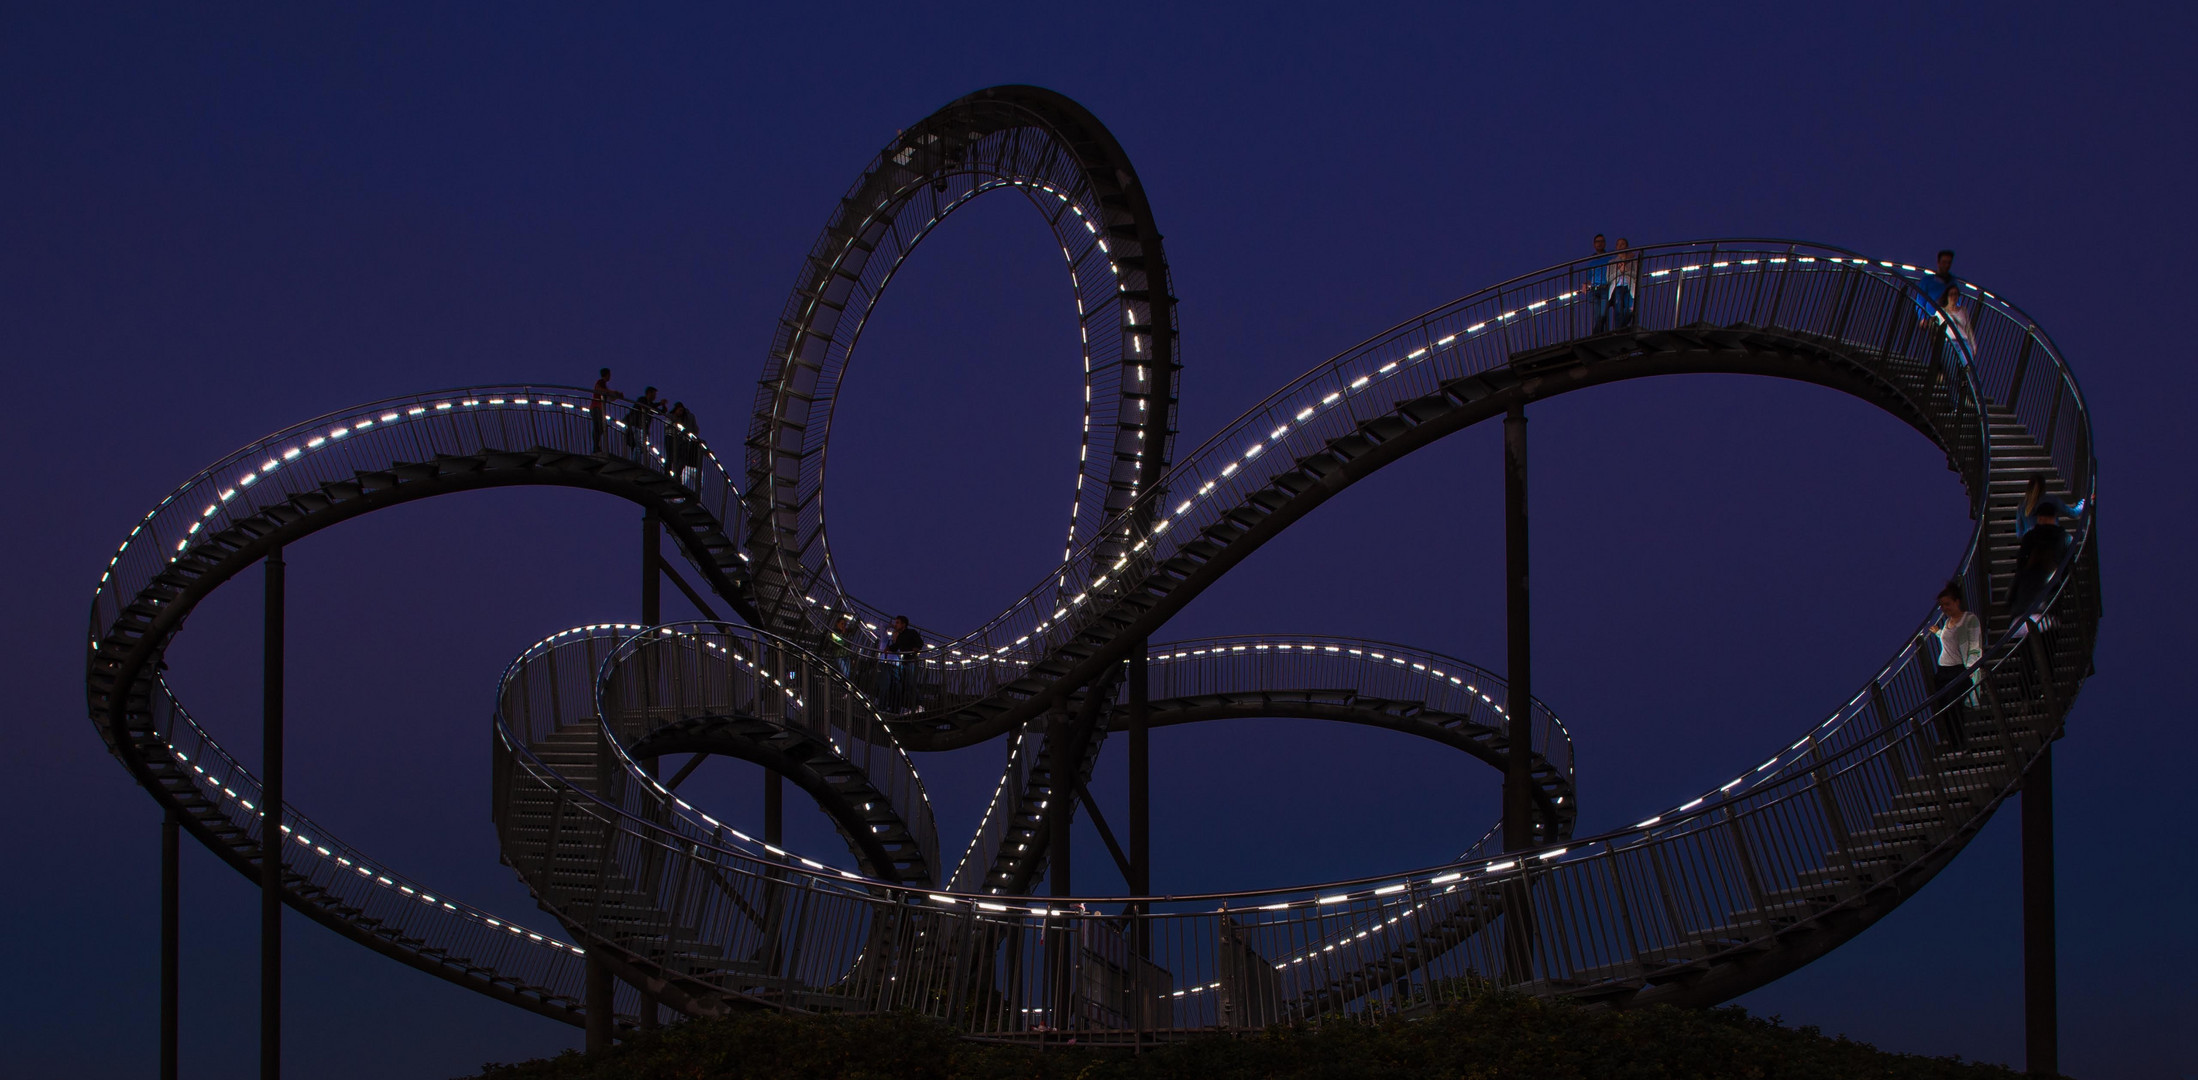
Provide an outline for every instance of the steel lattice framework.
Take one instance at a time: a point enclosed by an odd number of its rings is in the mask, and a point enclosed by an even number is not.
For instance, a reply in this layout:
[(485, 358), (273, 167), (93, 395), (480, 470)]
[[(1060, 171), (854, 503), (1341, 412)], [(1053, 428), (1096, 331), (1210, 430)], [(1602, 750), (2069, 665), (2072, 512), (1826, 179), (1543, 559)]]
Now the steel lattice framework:
[[(1175, 306), (1151, 206), (1119, 143), (1085, 110), (1053, 92), (1006, 86), (961, 99), (895, 137), (848, 190), (804, 264), (775, 336), (738, 470), (705, 451), (696, 474), (680, 477), (652, 434), (630, 455), (594, 450), (585, 392), (562, 387), (480, 387), (379, 401), (279, 431), (190, 477), (131, 531), (98, 583), (88, 642), (89, 712), (116, 757), (210, 849), (249, 876), (278, 849), (287, 904), (368, 947), (487, 995), (580, 1023), (589, 958), (618, 973), (623, 1014), (649, 999), (698, 1016), (749, 1005), (840, 1011), (917, 1009), (982, 1037), (1129, 1040), (1327, 1015), (1383, 1015), (1493, 986), (1616, 1002), (1720, 1002), (1795, 970), (1888, 913), (1956, 856), (2059, 734), (2088, 670), (2100, 607), (2092, 512), (2072, 526), (2068, 558), (2029, 609), (2007, 605), (2022, 484), (2042, 474), (2055, 494), (2097, 505), (2089, 419), (2073, 376), (2045, 332), (2000, 296), (1962, 283), (1971, 321), (1953, 323), (1919, 298), (1916, 268), (1798, 241), (1720, 240), (1638, 248), (1637, 320), (1615, 331), (1597, 325), (1588, 261), (1553, 266), (1443, 305), (1316, 366), (1175, 463)], [(1803, 721), (1748, 771), (1628, 828), (1578, 838), (1570, 735), (1540, 702), (1511, 702), (1502, 679), (1467, 662), (1385, 642), (1262, 636), (1145, 645), (1175, 612), (1268, 539), (1358, 479), (1452, 432), (1573, 389), (1648, 375), (1752, 373), (1830, 386), (1886, 410), (1939, 446), (1960, 471), (1976, 526), (1954, 567), (1987, 616), (1968, 749), (1941, 751), (1931, 732), (1958, 699), (1935, 694), (1919, 631), (1824, 719)], [(199, 600), (282, 545), (375, 509), (430, 496), (521, 483), (602, 490), (644, 507), (740, 623), (585, 626), (526, 649), (503, 676), (494, 717), (494, 809), (505, 856), (572, 942), (452, 899), (339, 840), (288, 805), (271, 834), (259, 784), (184, 708), (161, 676), (163, 652)], [(1026, 593), (980, 627), (939, 635), (917, 662), (915, 714), (891, 717), (816, 647), (836, 613), (880, 621), (842, 582), (825, 544), (822, 490), (831, 410), (864, 322), (909, 252), (959, 206), (992, 190), (1028, 198), (1054, 233), (1076, 291), (1085, 353), (1084, 442), (1065, 557)], [(1044, 869), (1048, 813), (1075, 796), (1128, 702), (1124, 663), (1142, 649), (1153, 725), (1249, 717), (1306, 717), (1404, 730), (1498, 763), (1517, 739), (1532, 750), (1537, 848), (1501, 853), (1484, 836), (1454, 862), (1362, 880), (1245, 893), (1066, 900), (1024, 896)], [(753, 837), (684, 800), (640, 762), (667, 753), (725, 754), (761, 763), (812, 796), (847, 838), (859, 871), (840, 871)], [(945, 749), (1006, 738), (1011, 762), (974, 837), (944, 850), (909, 750)]]

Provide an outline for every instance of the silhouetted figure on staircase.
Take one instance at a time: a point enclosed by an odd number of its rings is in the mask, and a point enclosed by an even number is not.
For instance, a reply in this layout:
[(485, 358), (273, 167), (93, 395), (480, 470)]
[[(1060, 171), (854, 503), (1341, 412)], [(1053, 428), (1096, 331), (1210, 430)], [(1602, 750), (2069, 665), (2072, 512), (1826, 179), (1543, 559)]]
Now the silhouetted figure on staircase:
[(662, 402), (657, 396), (657, 387), (648, 386), (641, 397), (635, 399), (627, 411), (624, 420), (626, 427), (625, 438), (628, 455), (636, 455), (639, 450), (649, 445), (649, 429), (654, 417), (662, 410)]
[(675, 402), (666, 416), (666, 431), (665, 436), (667, 469), (683, 485), (692, 489), (699, 477), (699, 466), (702, 448), (694, 415), (683, 402)]
[(2038, 503), (2033, 511), (2034, 523), (2022, 537), (2017, 552), (2015, 573), (2009, 596), (2009, 612), (2016, 621), (2015, 633), (2029, 639), (2023, 645), (2028, 675), (2026, 689), (2032, 698), (2042, 697), (2045, 682), (2051, 672), (2040, 668), (2053, 662), (2057, 640), (2057, 626), (2048, 612), (2029, 613), (2029, 607), (2045, 599), (2045, 590), (2069, 548), (2070, 536), (2059, 526), (2060, 506), (2049, 500)]
[(599, 370), (599, 377), (594, 386), (589, 409), (590, 413), (592, 434), (592, 453), (603, 453), (608, 424), (608, 406), (611, 401), (625, 399), (623, 394), (610, 388), (611, 369), (604, 367)]
[(1594, 321), (1592, 332), (1601, 333), (1608, 329), (1609, 311), (1607, 311), (1609, 258), (1605, 253), (1606, 241), (1604, 234), (1594, 234), (1591, 242), (1595, 256), (1584, 264), (1589, 305)]

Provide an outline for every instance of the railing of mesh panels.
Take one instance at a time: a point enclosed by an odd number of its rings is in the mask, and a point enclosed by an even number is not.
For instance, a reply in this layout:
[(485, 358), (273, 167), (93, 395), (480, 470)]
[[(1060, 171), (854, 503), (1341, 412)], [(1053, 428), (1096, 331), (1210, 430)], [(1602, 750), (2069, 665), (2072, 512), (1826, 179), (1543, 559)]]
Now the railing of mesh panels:
[[(1427, 712), (1459, 717), (1466, 724), (1509, 736), (1508, 687), (1501, 677), (1456, 658), (1390, 642), (1317, 635), (1263, 635), (1220, 637), (1156, 644), (1149, 650), (1148, 698), (1155, 701), (1218, 694), (1288, 694), (1299, 691), (1346, 690), (1357, 700), (1397, 702)], [(1529, 746), (1569, 786), (1573, 771), (1573, 745), (1568, 730), (1539, 699), (1530, 713)]]
[[(1149, 568), (1171, 558), (1297, 462), (1408, 401), (1438, 393), (1444, 382), (1508, 366), (1513, 356), (1586, 336), (1595, 319), (1588, 264), (1581, 261), (1531, 275), (1452, 303), (1379, 336), (1302, 376), (1174, 467), (1163, 486), (1109, 528), (1130, 528), (1131, 513), (1150, 512), (1152, 536), (1107, 567), (1073, 559), (1066, 573), (1053, 575), (977, 632), (929, 651), (924, 661), (939, 673), (937, 705), (976, 699), (1020, 675), (1030, 663), (1075, 637), (1113, 597), (1137, 585)], [(1792, 244), (1738, 241), (1637, 249), (1641, 286), (1634, 319), (1645, 329), (1742, 323), (1837, 343), (1911, 383), (1932, 365), (1944, 363), (1946, 334), (1912, 283), (1898, 272), (1831, 249)], [(1998, 311), (1988, 302), (1979, 320), (1989, 324)], [(2006, 335), (1978, 336), (1987, 349)], [(1972, 410), (1961, 428), (1981, 428)], [(1957, 432), (1946, 431), (1941, 441), (1957, 446)]]
[[(90, 612), (94, 642), (148, 584), (194, 545), (295, 496), (317, 494), (323, 484), (353, 482), (361, 472), (385, 471), (399, 463), (429, 463), (441, 456), (468, 456), (492, 450), (524, 451), (539, 448), (584, 455), (594, 451), (589, 391), (575, 387), (515, 386), (477, 387), (392, 398), (326, 415), (264, 437), (194, 475), (169, 494), (132, 529), (101, 577)], [(731, 475), (705, 447), (690, 487), (698, 503), (736, 536), (741, 503)], [(612, 404), (604, 449), (664, 469), (664, 424), (660, 417), (629, 443), (622, 404)]]
[(667, 723), (709, 717), (740, 717), (762, 721), (826, 741), (846, 763), (856, 766), (907, 828), (932, 873), (939, 872), (939, 846), (931, 803), (910, 757), (887, 733), (875, 706), (846, 675), (784, 638), (746, 626), (697, 622), (663, 626), (639, 632), (621, 643), (604, 662), (598, 706), (615, 738), (617, 753)]

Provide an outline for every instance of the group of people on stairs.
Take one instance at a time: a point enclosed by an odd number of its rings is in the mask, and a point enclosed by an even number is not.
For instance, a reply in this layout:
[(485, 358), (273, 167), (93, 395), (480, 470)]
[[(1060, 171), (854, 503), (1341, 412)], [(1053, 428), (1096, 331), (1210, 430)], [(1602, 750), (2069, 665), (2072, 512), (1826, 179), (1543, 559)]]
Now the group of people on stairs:
[(1585, 265), (1590, 310), (1594, 317), (1593, 333), (1630, 329), (1635, 323), (1635, 301), (1639, 291), (1640, 269), (1638, 253), (1631, 250), (1629, 240), (1623, 237), (1618, 238), (1615, 251), (1606, 253), (1606, 237), (1599, 233), (1592, 237), (1593, 256)]
[[(2056, 626), (2050, 614), (2029, 610), (2044, 598), (2044, 591), (2069, 549), (2070, 537), (2060, 520), (2082, 514), (2084, 499), (2065, 507), (2048, 497), (2044, 475), (2032, 476), (2014, 522), (2019, 541), (2007, 607), (2016, 620), (2012, 634), (2026, 643), (2022, 658), (2025, 694), (2040, 698), (2057, 642)], [(1941, 615), (1936, 625), (1925, 630), (1936, 642), (1935, 662), (1932, 668), (1934, 697), (1947, 698), (1937, 720), (1938, 743), (1942, 750), (1966, 751), (1965, 727), (1969, 710), (1980, 707), (1979, 692), (1984, 672), (1974, 666), (1984, 657), (1983, 621), (1968, 609), (1962, 581), (1954, 579), (1936, 597)]]
[[(852, 613), (839, 613), (818, 646), (819, 654), (841, 675), (874, 695), (886, 712), (898, 714), (916, 709), (917, 659), (926, 642), (905, 616), (895, 616), (884, 629), (863, 626)], [(617, 417), (623, 429), (623, 456), (639, 459), (652, 447), (652, 429), (660, 417), (663, 425), (663, 458), (665, 470), (689, 488), (697, 480), (704, 447), (693, 412), (682, 402), (672, 402), (667, 409), (655, 386), (649, 386)], [(610, 385), (612, 370), (603, 366), (594, 385), (589, 406), (593, 453), (606, 454), (612, 423), (612, 403), (629, 399)]]
[[(660, 416), (663, 421), (663, 457), (666, 470), (683, 485), (692, 487), (698, 478), (703, 446), (695, 416), (683, 401), (672, 402), (668, 409), (654, 386), (648, 386), (625, 410), (620, 420), (624, 430), (624, 455), (637, 458), (652, 446), (652, 428)], [(626, 395), (610, 387), (611, 368), (603, 367), (593, 388), (589, 409), (592, 431), (592, 453), (605, 453), (611, 421), (610, 410), (611, 402), (627, 400)]]

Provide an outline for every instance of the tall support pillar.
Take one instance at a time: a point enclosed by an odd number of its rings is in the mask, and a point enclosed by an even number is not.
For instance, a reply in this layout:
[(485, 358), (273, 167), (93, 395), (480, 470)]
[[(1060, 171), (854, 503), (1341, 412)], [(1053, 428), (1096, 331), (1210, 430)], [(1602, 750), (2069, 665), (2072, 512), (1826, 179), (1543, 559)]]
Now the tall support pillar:
[[(642, 533), (641, 624), (652, 627), (662, 623), (661, 602), (662, 572), (661, 552), (662, 526), (656, 509), (644, 509)], [(642, 986), (636, 986), (640, 990), (639, 1026), (648, 1029), (658, 1027), (659, 1005), (657, 997)], [(649, 757), (640, 762), (651, 776), (659, 775), (659, 762), (656, 757)]]
[(179, 820), (174, 810), (168, 810), (161, 827), (160, 1002), (160, 1080), (176, 1080), (178, 1073), (179, 1012), (180, 864)]
[(607, 964), (599, 958), (597, 947), (591, 947), (586, 955), (584, 973), (585, 1053), (592, 1055), (611, 1049), (614, 1037), (614, 1001), (612, 974)]
[[(1527, 423), (1523, 403), (1513, 403), (1506, 416), (1503, 429), (1506, 527), (1507, 679), (1505, 780), (1501, 797), (1504, 850), (1517, 851), (1533, 847), (1535, 839), (1531, 797), (1531, 758), (1532, 685), (1529, 564)], [(1516, 985), (1533, 979), (1531, 897), (1521, 864), (1519, 882), (1505, 889), (1504, 954), (1506, 981)]]
[(260, 814), (261, 960), (260, 1077), (264, 1080), (277, 1080), (280, 1074), (282, 949), (281, 944), (283, 841), (281, 818), (284, 801), (284, 665), (285, 565), (279, 545), (266, 556), (263, 637), (263, 770)]
[(763, 830), (765, 843), (784, 848), (783, 830), (783, 784), (781, 774), (765, 768), (763, 778)]
[[(1149, 836), (1150, 832), (1149, 745), (1149, 678), (1146, 640), (1139, 640), (1129, 660), (1128, 743), (1128, 840), (1131, 880), (1127, 883), (1132, 895), (1145, 896), (1151, 894)], [(1141, 949), (1147, 929), (1140, 923), (1137, 930)]]
[(2052, 784), (2052, 752), (2050, 743), (2026, 773), (2021, 790), (2021, 800), (2026, 1070), (2033, 1075), (2058, 1076), (2057, 962)]
[(1531, 847), (1534, 841), (1531, 794), (1530, 728), (1532, 712), (1532, 686), (1528, 538), (1527, 422), (1523, 404), (1513, 404), (1505, 417), (1503, 433), (1504, 439), (1507, 635), (1507, 744), (1502, 816), (1505, 850), (1510, 851)]
[[(1070, 745), (1075, 724), (1072, 714), (1065, 709), (1053, 716), (1049, 744), (1049, 794), (1045, 817), (1048, 824), (1049, 893), (1056, 898), (1072, 896), (1072, 834), (1076, 764)], [(1059, 917), (1049, 920), (1046, 946), (1050, 1020), (1055, 1030), (1066, 1030), (1072, 1022), (1072, 976), (1071, 951), (1078, 923), (1073, 918)]]
[[(1149, 838), (1150, 831), (1149, 742), (1149, 687), (1148, 654), (1149, 639), (1137, 640), (1129, 662), (1128, 683), (1128, 815), (1130, 880), (1127, 884), (1133, 896), (1152, 895)], [(1130, 982), (1138, 1050), (1143, 1046), (1152, 997), (1162, 991), (1147, 985), (1141, 964), (1132, 963), (1133, 973)], [(1151, 930), (1148, 905), (1141, 903), (1134, 906), (1130, 945), (1138, 958), (1151, 956)]]
[(1070, 752), (1072, 717), (1065, 711), (1053, 716), (1049, 742), (1049, 803), (1045, 816), (1049, 829), (1048, 846), (1050, 895), (1057, 897), (1072, 896), (1071, 841), (1073, 819), (1075, 762)]

